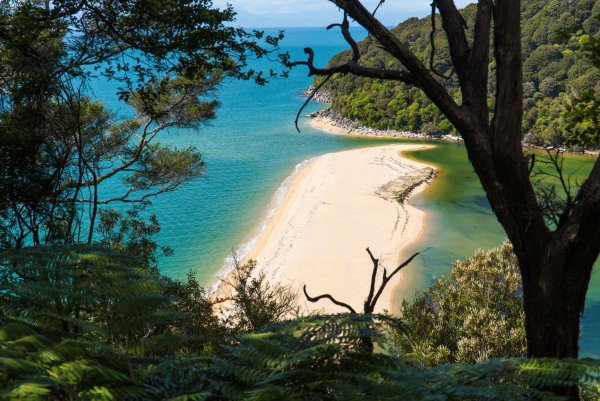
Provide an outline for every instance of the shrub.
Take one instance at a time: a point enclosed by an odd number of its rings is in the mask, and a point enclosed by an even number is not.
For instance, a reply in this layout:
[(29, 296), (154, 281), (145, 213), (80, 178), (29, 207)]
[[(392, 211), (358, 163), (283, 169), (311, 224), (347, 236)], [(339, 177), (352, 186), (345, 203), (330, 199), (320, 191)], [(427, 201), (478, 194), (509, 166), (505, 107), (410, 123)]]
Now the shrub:
[(404, 301), (401, 310), (401, 314), (410, 334), (406, 336), (399, 334), (395, 336), (395, 342), (400, 352), (408, 354), (427, 366), (451, 362), (479, 362), (490, 358), (525, 355), (526, 349), (522, 300), (522, 285), (517, 260), (510, 243), (505, 242), (501, 247), (487, 251), (479, 250), (467, 259), (454, 262), (449, 276), (438, 279), (411, 302)]

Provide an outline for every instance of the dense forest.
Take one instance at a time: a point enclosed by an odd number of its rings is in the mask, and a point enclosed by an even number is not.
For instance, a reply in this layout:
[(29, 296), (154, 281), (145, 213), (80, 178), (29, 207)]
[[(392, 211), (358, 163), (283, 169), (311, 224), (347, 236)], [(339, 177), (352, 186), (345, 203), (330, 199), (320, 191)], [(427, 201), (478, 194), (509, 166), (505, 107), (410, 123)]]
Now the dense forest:
[[(523, 122), (523, 131), (527, 134), (526, 139), (529, 143), (560, 145), (566, 140), (560, 124), (564, 101), (574, 93), (582, 93), (593, 90), (599, 90), (600, 72), (592, 67), (589, 60), (577, 54), (577, 50), (599, 31), (600, 0), (559, 1), (526, 0), (522, 2), (522, 43), (524, 59), (524, 96), (525, 116)], [(455, 129), (438, 109), (419, 89), (400, 82), (382, 81), (348, 74), (334, 76), (325, 88), (332, 96), (332, 109), (367, 126), (379, 129), (391, 129), (430, 133), (449, 133)], [(430, 38), (432, 27), (431, 18), (410, 18), (392, 30), (403, 42), (409, 45), (419, 59), (429, 65), (432, 49)], [(445, 35), (441, 31), (442, 23), (438, 15), (436, 19), (437, 33), (434, 37), (433, 65), (439, 74), (439, 80), (457, 100), (461, 97), (456, 76), (452, 74), (449, 61), (450, 55)], [(384, 51), (372, 37), (368, 37), (359, 44), (361, 52), (361, 63), (373, 67), (400, 68), (400, 64)], [(470, 5), (461, 11), (468, 27), (474, 27), (476, 5)], [(350, 56), (351, 50), (337, 54), (330, 60), (329, 65), (338, 65)], [(492, 74), (490, 84), (490, 106), (493, 101), (495, 82)], [(467, 29), (467, 34), (472, 41), (472, 29)], [(490, 64), (490, 72), (495, 69), (493, 60)]]

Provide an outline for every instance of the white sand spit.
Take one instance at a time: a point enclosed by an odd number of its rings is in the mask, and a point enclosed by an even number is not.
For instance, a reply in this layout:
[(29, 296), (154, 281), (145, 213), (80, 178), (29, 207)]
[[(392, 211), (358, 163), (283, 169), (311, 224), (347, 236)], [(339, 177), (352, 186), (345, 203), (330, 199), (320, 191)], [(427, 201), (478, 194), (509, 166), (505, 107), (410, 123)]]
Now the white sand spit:
[[(423, 227), (424, 213), (409, 204), (401, 204), (393, 200), (387, 200), (376, 194), (381, 187), (404, 176), (418, 175), (418, 171), (429, 166), (400, 157), (400, 151), (426, 147), (422, 145), (399, 144), (365, 148), (328, 154), (312, 160), (298, 173), (280, 205), (246, 258), (257, 260), (259, 268), (265, 270), (270, 280), (291, 284), (300, 290), (305, 283), (311, 296), (328, 293), (360, 310), (367, 295), (372, 264), (365, 250), (368, 246), (389, 272), (408, 256), (402, 251), (419, 237)], [(403, 279), (400, 274), (388, 286), (379, 301), (376, 313), (390, 308), (390, 298), (393, 288)], [(347, 311), (325, 300), (315, 304), (307, 303), (308, 309), (333, 313)]]

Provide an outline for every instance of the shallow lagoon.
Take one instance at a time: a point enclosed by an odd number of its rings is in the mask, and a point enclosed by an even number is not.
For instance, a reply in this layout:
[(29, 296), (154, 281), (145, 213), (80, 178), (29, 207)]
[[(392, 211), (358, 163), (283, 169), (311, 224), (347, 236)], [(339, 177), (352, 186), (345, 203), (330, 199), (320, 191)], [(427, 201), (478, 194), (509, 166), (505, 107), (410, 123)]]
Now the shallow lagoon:
[[(428, 213), (428, 220), (421, 240), (406, 253), (421, 252), (421, 256), (410, 266), (416, 273), (410, 282), (403, 283), (416, 289), (425, 287), (433, 278), (444, 274), (450, 269), (450, 261), (468, 256), (477, 248), (488, 248), (500, 245), (506, 236), (491, 209), (484, 192), (469, 162), (464, 147), (459, 144), (440, 143), (433, 149), (409, 153), (409, 157), (437, 166), (440, 173), (435, 181), (421, 194), (411, 202)], [(600, 357), (600, 263), (596, 262), (587, 297), (582, 329), (583, 335), (580, 341), (581, 355), (586, 356)], [(588, 156), (570, 155), (565, 160), (564, 166), (566, 173), (581, 181), (590, 172), (594, 158)]]

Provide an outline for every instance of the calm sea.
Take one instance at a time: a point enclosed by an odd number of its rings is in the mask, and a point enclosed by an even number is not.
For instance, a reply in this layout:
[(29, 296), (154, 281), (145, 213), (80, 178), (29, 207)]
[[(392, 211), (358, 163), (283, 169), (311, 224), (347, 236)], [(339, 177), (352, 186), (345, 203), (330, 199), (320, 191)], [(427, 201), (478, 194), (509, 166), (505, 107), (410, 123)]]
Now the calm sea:
[[(217, 273), (227, 264), (233, 252), (243, 252), (277, 200), (276, 193), (281, 194), (283, 182), (301, 162), (318, 155), (357, 147), (384, 144), (389, 141), (381, 140), (345, 138), (324, 133), (307, 127), (306, 118), (301, 120), (301, 133), (296, 132), (293, 122), (296, 114), (305, 99), (301, 93), (312, 81), (304, 68), (296, 68), (287, 79), (275, 79), (263, 88), (250, 82), (228, 81), (221, 86), (218, 95), (221, 105), (216, 119), (197, 130), (176, 130), (165, 133), (160, 141), (183, 146), (195, 145), (202, 153), (207, 166), (205, 175), (175, 192), (162, 195), (154, 200), (150, 210), (158, 215), (162, 228), (157, 241), (175, 250), (174, 256), (160, 259), (161, 272), (175, 278), (183, 278), (191, 270), (206, 285), (213, 284)], [(446, 273), (454, 259), (466, 257), (479, 247), (485, 248), (499, 245), (505, 237), (493, 214), (461, 146), (442, 144), (439, 148), (414, 156), (437, 165), (443, 171), (434, 186), (416, 199), (414, 203), (428, 212), (427, 228), (422, 240), (415, 246), (423, 255), (412, 267), (419, 272), (416, 281), (408, 284), (417, 290), (430, 283), (433, 277)], [(304, 59), (303, 48), (309, 46), (314, 48), (318, 65), (324, 65), (331, 56), (347, 47), (339, 32), (315, 28), (287, 28), (283, 48), (291, 53), (293, 59)], [(589, 293), (581, 343), (584, 355), (600, 357), (600, 276), (597, 268)], [(118, 114), (127, 115), (129, 110), (115, 99), (114, 86), (106, 83), (95, 83), (92, 90)], [(266, 61), (260, 61), (254, 66), (267, 70), (274, 66)], [(358, 40), (365, 36), (366, 31), (355, 29), (354, 35)], [(303, 114), (316, 110), (321, 106), (312, 104)]]

